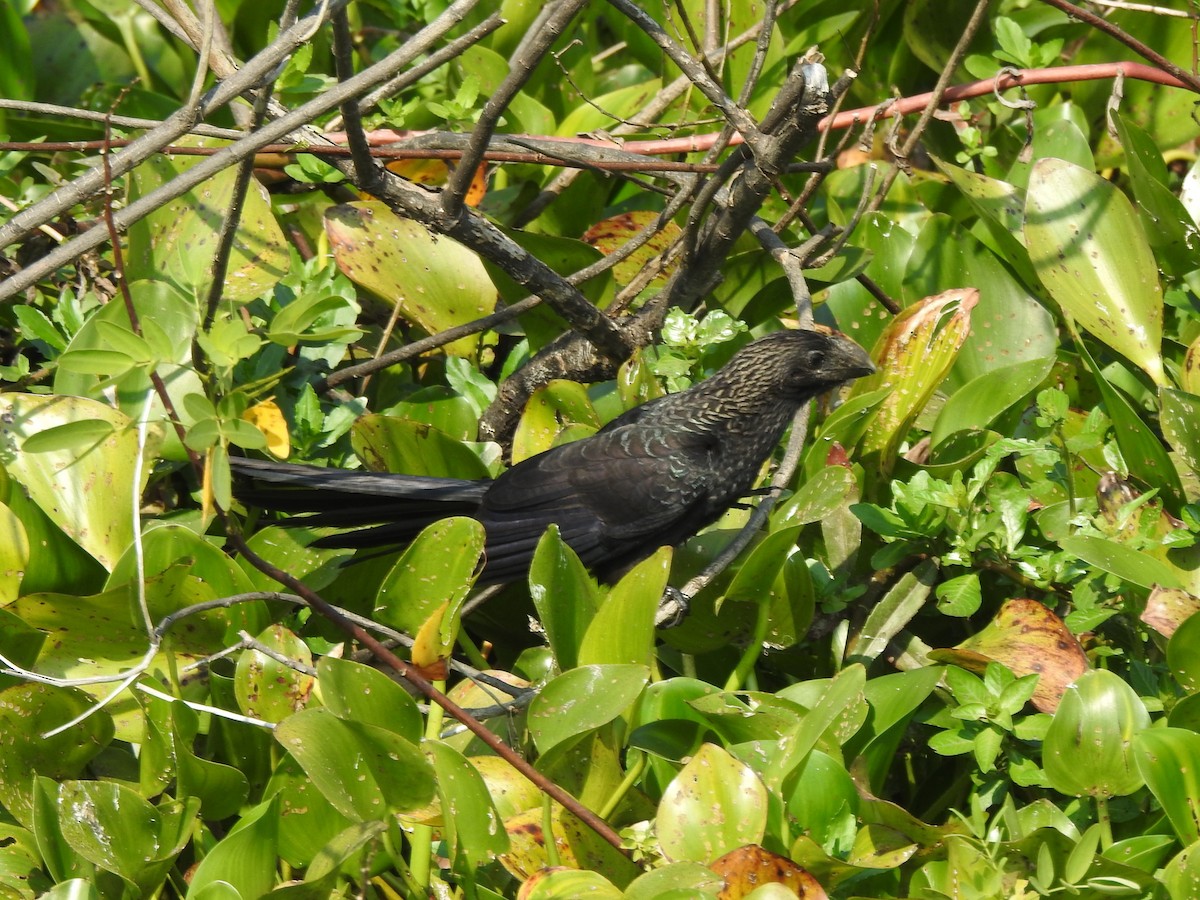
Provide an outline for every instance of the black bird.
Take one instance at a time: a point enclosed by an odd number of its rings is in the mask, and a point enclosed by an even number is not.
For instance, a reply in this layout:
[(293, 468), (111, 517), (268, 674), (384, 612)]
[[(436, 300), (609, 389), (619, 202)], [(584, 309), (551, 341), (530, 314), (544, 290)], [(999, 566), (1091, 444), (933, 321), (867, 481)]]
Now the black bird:
[(875, 368), (862, 348), (845, 337), (810, 331), (779, 331), (748, 344), (710, 378), (682, 392), (659, 398), (624, 413), (591, 437), (557, 447), (518, 463), (492, 482), (353, 471), (244, 459), (232, 460), (236, 471), (273, 486), (238, 492), (242, 499), (274, 510), (314, 513), (296, 524), (359, 528), (321, 538), (316, 547), (368, 547), (405, 544), (431, 522), (454, 514), (478, 518), (486, 531), (485, 562), (480, 584), (502, 583), (525, 576), (538, 541), (548, 526), (556, 523), (563, 539), (598, 577), (611, 580), (661, 546), (678, 544), (711, 523), (752, 489), (762, 467), (800, 406), (837, 384), (872, 373)]

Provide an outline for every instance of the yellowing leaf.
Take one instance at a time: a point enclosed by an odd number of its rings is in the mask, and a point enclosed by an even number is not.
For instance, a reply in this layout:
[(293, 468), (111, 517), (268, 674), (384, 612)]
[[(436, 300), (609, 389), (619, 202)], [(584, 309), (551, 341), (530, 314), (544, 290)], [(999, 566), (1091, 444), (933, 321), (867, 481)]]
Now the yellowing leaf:
[(886, 477), (892, 469), (898, 448), (913, 421), (929, 400), (951, 367), (970, 331), (971, 312), (979, 300), (979, 291), (973, 288), (952, 289), (914, 303), (897, 315), (879, 339), (871, 355), (876, 362), (877, 372), (856, 382), (851, 392), (852, 398), (890, 387), (891, 392), (883, 401), (870, 428), (860, 442), (860, 456), (878, 477)]
[(268, 399), (250, 407), (243, 413), (242, 418), (257, 427), (267, 438), (267, 450), (278, 459), (286, 459), (290, 454), (290, 440), (286, 421), (280, 409), (273, 399)]

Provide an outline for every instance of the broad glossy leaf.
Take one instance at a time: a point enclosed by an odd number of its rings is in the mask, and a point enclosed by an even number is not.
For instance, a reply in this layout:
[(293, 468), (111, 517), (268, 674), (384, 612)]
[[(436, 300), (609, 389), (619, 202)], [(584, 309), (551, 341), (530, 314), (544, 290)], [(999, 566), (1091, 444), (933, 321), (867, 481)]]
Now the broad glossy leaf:
[(489, 478), (491, 474), (478, 455), (460, 441), (451, 438), (426, 423), (379, 415), (365, 415), (356, 421), (351, 433), (351, 441), (355, 451), (371, 470), (427, 476), (473, 479)]
[(38, 774), (57, 779), (73, 777), (113, 739), (113, 725), (108, 715), (101, 710), (69, 730), (52, 737), (42, 737), (45, 733), (66, 723), (90, 708), (93, 702), (89, 696), (76, 689), (58, 688), (36, 683), (23, 683), (0, 691), (0, 801), (11, 814), (24, 824), (32, 826), (34, 779)]
[(891, 472), (898, 447), (918, 413), (922, 410), (949, 370), (970, 329), (971, 312), (980, 297), (976, 289), (955, 289), (910, 305), (894, 319), (871, 353), (879, 371), (857, 381), (851, 391), (851, 398), (863, 397), (885, 387), (891, 390), (877, 413), (870, 429), (862, 438), (859, 447), (864, 463), (880, 478)]
[(402, 687), (380, 670), (352, 661), (324, 655), (317, 664), (319, 694), (325, 706), (341, 719), (357, 721), (393, 731), (414, 743), (420, 742), (422, 735), (422, 718), (414, 700)]
[[(608, 256), (615, 252), (645, 228), (659, 221), (660, 213), (648, 210), (639, 210), (619, 214), (596, 223), (583, 234), (582, 239)], [(613, 275), (617, 285), (623, 287), (629, 284), (641, 269), (666, 250), (678, 239), (682, 232), (679, 226), (669, 219), (642, 247), (613, 267)], [(648, 286), (660, 286), (665, 283), (678, 265), (677, 261), (665, 266), (649, 281)]]
[(1047, 778), (1054, 789), (1072, 796), (1112, 797), (1130, 794), (1142, 787), (1144, 775), (1139, 773), (1133, 750), (1135, 738), (1150, 728), (1150, 719), (1144, 705), (1130, 686), (1118, 676), (1106, 670), (1098, 669), (1084, 673), (1065, 692), (1043, 741), (1043, 765)]
[(512, 461), (516, 463), (552, 448), (571, 430), (578, 430), (582, 436), (588, 436), (600, 428), (601, 422), (588, 396), (586, 388), (576, 382), (561, 380), (553, 380), (533, 394), (527, 402), (513, 438)]
[(432, 740), (425, 745), (437, 778), (438, 793), (441, 799), (446, 840), (455, 851), (463, 853), (473, 868), (485, 865), (509, 849), (508, 836), (483, 778), (470, 761), (449, 746)]
[[(396, 306), (401, 316), (432, 334), (492, 313), (498, 294), (478, 256), (448, 237), (434, 235), (417, 222), (399, 217), (379, 201), (364, 201), (332, 207), (325, 214), (325, 226), (338, 266), (351, 280), (376, 294), (389, 307)], [(472, 335), (447, 345), (445, 350), (459, 356), (474, 355), (480, 339)]]
[(1041, 385), (1049, 374), (1054, 362), (1053, 357), (1045, 357), (991, 370), (977, 377), (956, 391), (948, 400), (939, 415), (931, 434), (931, 444), (936, 445), (952, 433), (973, 428), (986, 428), (1001, 414)]
[(653, 869), (641, 875), (630, 884), (622, 896), (623, 900), (696, 900), (710, 896), (717, 896), (725, 881), (708, 867), (694, 862), (675, 862)]
[(284, 754), (272, 773), (264, 791), (264, 797), (280, 796), (278, 840), (278, 855), (292, 866), (307, 867), (317, 859), (326, 845), (345, 829), (351, 826), (351, 820), (338, 812), (290, 754)]
[(225, 883), (243, 898), (265, 896), (274, 886), (280, 818), (281, 797), (277, 796), (244, 815), (234, 830), (215, 845), (204, 857), (191, 875), (187, 895), (188, 900), (196, 900), (200, 892), (218, 883)]
[(1166, 384), (1161, 355), (1163, 302), (1155, 260), (1130, 202), (1114, 185), (1092, 172), (1060, 159), (1044, 158), (1034, 164), (1027, 196), (1025, 232), (1026, 244), (1038, 275), (1058, 305), (1093, 335), (1140, 367), (1159, 385)]
[(672, 555), (671, 547), (664, 547), (626, 573), (601, 603), (580, 644), (578, 660), (580, 665), (631, 664), (649, 666), (653, 661), (655, 613), (667, 585)]
[[(228, 211), (237, 174), (235, 168), (227, 169), (130, 226), (126, 265), (129, 279), (167, 277), (199, 298), (204, 296), (212, 281), (212, 261), (220, 238), (219, 225)], [(290, 259), (285, 238), (274, 216), (266, 189), (252, 180), (240, 213), (222, 296), (226, 301), (247, 302), (270, 290), (288, 271)], [(156, 155), (132, 171), (131, 200), (146, 195), (169, 180), (193, 168), (203, 157)], [(184, 137), (180, 142), (193, 146), (220, 148), (225, 142), (209, 138)]]
[(237, 663), (234, 682), (239, 707), (244, 714), (269, 722), (278, 723), (308, 705), (316, 679), (301, 668), (311, 670), (313, 663), (311, 651), (299, 636), (281, 625), (272, 625), (255, 637), (264, 646), (297, 663), (298, 667), (293, 668), (255, 649), (243, 651)]
[[(137, 455), (137, 437), (126, 415), (98, 402), (77, 397), (7, 393), (0, 396), (0, 465), (28, 490), (31, 498), (57, 526), (110, 571), (133, 539), (131, 507), (134, 501), (134, 466)], [(106, 437), (82, 448), (29, 453), (22, 448), (26, 439), (51, 428), (85, 420), (100, 420), (112, 424), (113, 431)], [(148, 466), (140, 474), (138, 498), (148, 476)]]
[(550, 681), (535, 698), (529, 709), (529, 728), (539, 750), (544, 753), (556, 745), (589, 732), (621, 715), (638, 697), (649, 679), (649, 670), (643, 665), (585, 665), (566, 672)]
[(375, 612), (381, 621), (415, 635), (442, 604), (449, 604), (440, 632), (441, 646), (446, 650), (457, 636), (460, 609), (477, 577), (485, 537), (482, 525), (475, 519), (457, 516), (435, 522), (423, 530), (403, 553), (383, 582), (375, 602)]
[(1098, 568), (1141, 587), (1150, 588), (1156, 585), (1171, 588), (1179, 588), (1183, 586), (1180, 573), (1170, 566), (1147, 553), (1109, 539), (1087, 535), (1076, 535), (1060, 539), (1062, 548)]
[(64, 781), (59, 785), (58, 804), (66, 812), (59, 820), (63, 836), (75, 851), (96, 865), (119, 876), (146, 891), (157, 887), (175, 857), (191, 837), (189, 825), (198, 807), (198, 801), (188, 805), (169, 800), (156, 809), (128, 787), (114, 782), (92, 781)]
[(434, 773), (418, 748), (398, 735), (372, 726), (340, 721), (328, 710), (317, 708), (302, 711), (281, 722), (274, 731), (275, 738), (293, 755), (330, 803), (342, 814), (355, 821), (367, 821), (381, 818), (391, 811), (408, 811), (422, 808), (433, 798), (435, 790)]
[(577, 667), (579, 650), (589, 627), (605, 595), (568, 545), (560, 539), (557, 526), (551, 526), (539, 540), (529, 573), (530, 593), (548, 642), (562, 672)]
[(1200, 624), (1200, 615), (1193, 614), (1184, 620), (1172, 634), (1167, 644), (1167, 660), (1172, 675), (1189, 695), (1200, 690)]
[(0, 503), (0, 606), (6, 605), (16, 599), (19, 594), (22, 579), (30, 558), (30, 546), (26, 530), (20, 519), (6, 504)]
[(665, 790), (656, 815), (656, 832), (665, 856), (674, 861), (685, 860), (708, 864), (722, 855), (745, 845), (759, 843), (764, 836), (767, 822), (767, 789), (750, 768), (716, 745), (705, 743)]
[(1194, 472), (1200, 472), (1200, 396), (1189, 392), (1164, 387), (1160, 392), (1160, 422), (1164, 437)]
[(574, 869), (559, 868), (538, 870), (522, 887), (521, 894), (522, 900), (574, 900), (581, 897), (597, 900), (621, 900), (623, 894), (618, 888), (597, 872)]
[(1164, 810), (1181, 843), (1185, 846), (1194, 845), (1200, 838), (1200, 825), (1197, 821), (1195, 811), (1200, 805), (1200, 775), (1195, 762), (1200, 758), (1200, 735), (1192, 731), (1167, 727), (1147, 730), (1133, 738), (1132, 754), (1139, 773)]

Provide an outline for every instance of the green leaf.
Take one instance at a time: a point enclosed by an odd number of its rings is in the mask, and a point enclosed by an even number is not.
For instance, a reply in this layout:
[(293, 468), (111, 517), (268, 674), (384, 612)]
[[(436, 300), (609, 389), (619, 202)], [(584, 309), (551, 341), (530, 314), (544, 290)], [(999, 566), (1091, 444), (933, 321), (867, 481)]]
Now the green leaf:
[(1132, 756), (1136, 761), (1138, 772), (1165, 812), (1181, 843), (1186, 847), (1195, 845), (1200, 838), (1200, 825), (1197, 821), (1196, 811), (1200, 806), (1200, 774), (1195, 763), (1200, 756), (1200, 734), (1187, 730), (1167, 727), (1144, 731), (1133, 738)]
[(422, 717), (413, 698), (398, 684), (380, 670), (358, 663), (324, 655), (317, 665), (319, 687), (322, 701), (339, 719), (356, 721), (393, 731), (415, 744), (422, 738)]
[[(269, 722), (279, 723), (308, 704), (316, 679), (310, 674), (287, 665), (256, 649), (243, 651), (238, 660), (234, 680), (234, 685), (239, 707), (244, 714)], [(313, 662), (311, 652), (300, 637), (281, 625), (272, 625), (255, 637), (266, 648), (311, 670)]]
[(1161, 356), (1163, 302), (1154, 257), (1131, 203), (1115, 186), (1092, 172), (1057, 158), (1038, 159), (1032, 170), (1026, 203), (1025, 239), (1034, 266), (1046, 289), (1067, 315), (1075, 319), (1093, 335), (1143, 369), (1157, 385), (1166, 385)]
[(1173, 676), (1188, 694), (1195, 695), (1200, 689), (1200, 615), (1193, 614), (1187, 617), (1169, 638), (1166, 651), (1167, 662)]
[(1035, 359), (991, 370), (972, 380), (953, 394), (942, 408), (931, 434), (931, 444), (935, 446), (952, 433), (973, 428), (986, 428), (999, 416), (1042, 384), (1049, 374), (1054, 361), (1052, 357)]
[[(446, 236), (435, 236), (416, 221), (399, 217), (379, 201), (365, 201), (333, 207), (325, 212), (325, 228), (340, 269), (353, 281), (378, 295), (389, 307), (396, 306), (403, 317), (433, 334), (492, 313), (498, 295), (478, 256)], [(474, 355), (479, 339), (473, 335), (446, 345), (446, 351), (461, 356)]]
[(529, 574), (530, 594), (550, 647), (562, 672), (577, 668), (580, 647), (604, 595), (572, 549), (561, 540), (557, 527), (552, 525), (542, 536), (535, 551)]
[(1054, 789), (1072, 796), (1110, 797), (1130, 794), (1142, 787), (1144, 776), (1139, 771), (1133, 750), (1135, 736), (1150, 729), (1150, 718), (1139, 697), (1127, 683), (1110, 671), (1097, 669), (1084, 673), (1065, 692), (1043, 741), (1043, 764), (1047, 778)]
[(708, 864), (726, 853), (748, 844), (760, 844), (766, 831), (768, 798), (767, 789), (751, 769), (718, 746), (706, 742), (665, 790), (655, 818), (656, 833), (664, 852), (671, 860)]
[(637, 698), (649, 680), (649, 669), (643, 665), (620, 664), (582, 666), (563, 673), (550, 681), (533, 700), (529, 710), (529, 729), (540, 752), (544, 753), (558, 744), (580, 737), (621, 715)]
[(1170, 566), (1145, 552), (1105, 538), (1086, 535), (1074, 535), (1060, 539), (1059, 544), (1063, 549), (1098, 568), (1141, 587), (1150, 588), (1156, 584), (1169, 588), (1183, 588), (1180, 574)]
[(75, 421), (48, 428), (32, 435), (23, 441), (21, 448), (24, 452), (33, 453), (81, 449), (104, 440), (115, 431), (112, 422), (101, 419)]
[(472, 479), (488, 478), (492, 474), (478, 456), (470, 448), (427, 424), (389, 416), (369, 414), (361, 417), (354, 425), (351, 437), (352, 446), (369, 469), (427, 476)]
[(57, 779), (73, 777), (113, 739), (112, 721), (106, 713), (98, 712), (70, 729), (51, 737), (43, 737), (45, 733), (70, 721), (87, 710), (92, 702), (91, 697), (76, 689), (58, 688), (36, 683), (24, 683), (0, 691), (0, 802), (19, 821), (32, 827), (34, 779), (38, 774)]
[(496, 855), (509, 851), (509, 838), (483, 779), (470, 761), (449, 746), (432, 740), (425, 746), (433, 764), (443, 811), (443, 820), (448, 843), (463, 854), (471, 866), (478, 867), (492, 861)]
[(580, 665), (628, 664), (650, 666), (654, 658), (654, 629), (655, 613), (667, 586), (672, 554), (671, 548), (664, 547), (626, 573), (601, 604), (580, 643), (578, 660)]
[(208, 888), (223, 882), (243, 898), (262, 897), (269, 893), (275, 882), (275, 876), (281, 801), (277, 796), (243, 815), (231, 833), (218, 842), (204, 857), (191, 875), (186, 898), (195, 900)]
[[(133, 540), (131, 507), (134, 502), (134, 465), (138, 454), (136, 434), (125, 415), (101, 403), (77, 397), (9, 393), (0, 395), (0, 463), (24, 488), (50, 519), (109, 570)], [(78, 422), (105, 422), (113, 433), (79, 453), (68, 449), (46, 450), (33, 454), (20, 452), (29, 438), (43, 431)], [(137, 497), (145, 485), (150, 467), (142, 468)]]
[(85, 375), (116, 377), (130, 372), (138, 365), (137, 361), (121, 351), (100, 349), (82, 350), (67, 350), (58, 360), (59, 367), (69, 372)]
[(398, 735), (380, 728), (340, 720), (329, 710), (319, 708), (301, 711), (278, 724), (274, 732), (276, 739), (292, 754), (328, 801), (346, 817), (359, 822), (382, 818), (390, 811), (411, 811), (424, 807), (435, 795), (435, 779), (433, 771), (418, 748)]
[(425, 528), (407, 548), (383, 581), (375, 602), (375, 613), (380, 621), (415, 635), (424, 623), (444, 604), (450, 604), (443, 637), (446, 643), (452, 642), (457, 632), (458, 612), (474, 584), (483, 550), (485, 537), (482, 525), (475, 519), (460, 516), (441, 520)]
[[(204, 297), (213, 277), (212, 263), (220, 238), (220, 225), (229, 210), (237, 171), (229, 167), (129, 227), (129, 245), (125, 257), (126, 275), (131, 280), (154, 278), (170, 280), (188, 295)], [(253, 180), (240, 208), (234, 240), (221, 298), (234, 303), (248, 302), (271, 290), (287, 273), (290, 263), (286, 240), (272, 210), (269, 195), (262, 185)], [(183, 155), (156, 155), (132, 171), (131, 202), (147, 194), (198, 164), (204, 157)], [(183, 137), (178, 142), (189, 146), (220, 148), (225, 142), (209, 138)]]

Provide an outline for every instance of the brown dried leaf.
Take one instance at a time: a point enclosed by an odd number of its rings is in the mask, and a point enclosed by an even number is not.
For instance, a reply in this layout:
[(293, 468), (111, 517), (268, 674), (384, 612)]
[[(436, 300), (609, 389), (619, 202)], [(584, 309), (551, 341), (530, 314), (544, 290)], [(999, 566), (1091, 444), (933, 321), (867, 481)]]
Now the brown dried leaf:
[(747, 845), (728, 853), (711, 863), (710, 869), (725, 879), (725, 886), (717, 896), (722, 900), (741, 900), (763, 884), (774, 883), (782, 885), (794, 892), (801, 900), (826, 900), (827, 894), (813, 876), (787, 858), (773, 853), (757, 845)]
[(1083, 649), (1059, 617), (1038, 601), (1022, 598), (1006, 602), (993, 621), (977, 634), (952, 649), (935, 651), (931, 658), (957, 665), (980, 674), (990, 660), (1002, 663), (1016, 675), (1039, 674), (1039, 681), (1031, 701), (1039, 711), (1053, 713), (1069, 685), (1089, 668)]

